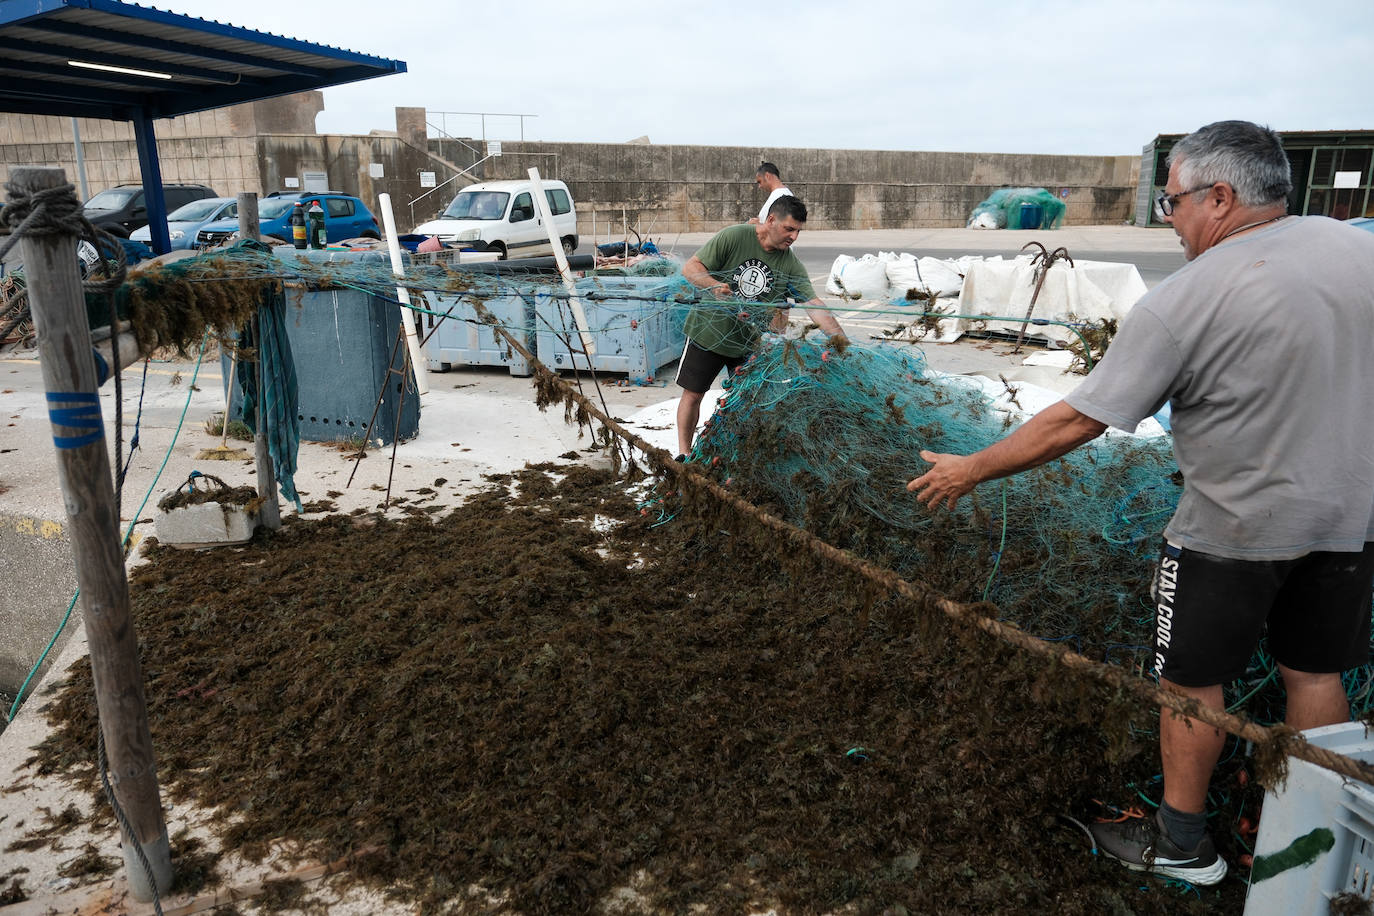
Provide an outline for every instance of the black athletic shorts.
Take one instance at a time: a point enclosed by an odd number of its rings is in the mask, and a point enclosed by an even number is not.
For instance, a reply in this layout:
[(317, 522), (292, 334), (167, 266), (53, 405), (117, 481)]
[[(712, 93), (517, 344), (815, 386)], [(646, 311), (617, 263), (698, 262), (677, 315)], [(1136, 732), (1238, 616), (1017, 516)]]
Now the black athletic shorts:
[(1374, 543), (1367, 543), (1361, 553), (1316, 552), (1297, 559), (1278, 561), (1250, 561), (1227, 559), (1182, 548), (1165, 541), (1151, 588), (1156, 614), (1154, 674), (1187, 688), (1225, 684), (1243, 675), (1260, 637), (1267, 627), (1270, 655), (1286, 667), (1305, 673), (1336, 673), (1365, 664), (1369, 659), (1371, 590), (1374, 585)]
[(679, 363), (676, 381), (679, 386), (690, 392), (702, 394), (708, 392), (712, 383), (722, 368), (727, 368), (731, 373), (748, 359), (748, 354), (732, 357), (727, 357), (700, 347), (688, 340)]

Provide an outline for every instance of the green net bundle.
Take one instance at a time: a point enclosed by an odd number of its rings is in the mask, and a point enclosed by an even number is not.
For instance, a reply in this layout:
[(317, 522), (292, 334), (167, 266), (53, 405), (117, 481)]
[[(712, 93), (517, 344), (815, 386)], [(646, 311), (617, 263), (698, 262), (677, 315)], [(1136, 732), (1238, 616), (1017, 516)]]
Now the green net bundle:
[(1042, 188), (1003, 188), (995, 191), (975, 208), (969, 217), (969, 226), (980, 228), (1031, 229), (1056, 229), (1062, 227), (1066, 206), (1064, 201)]

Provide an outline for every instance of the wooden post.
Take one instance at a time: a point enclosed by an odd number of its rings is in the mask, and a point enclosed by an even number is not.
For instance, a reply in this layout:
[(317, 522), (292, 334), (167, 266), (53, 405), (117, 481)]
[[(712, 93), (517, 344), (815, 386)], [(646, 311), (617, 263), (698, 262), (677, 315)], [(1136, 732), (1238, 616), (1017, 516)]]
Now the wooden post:
[[(28, 235), (21, 240), (27, 281), (56, 452), (58, 475), (65, 503), (101, 730), (104, 737), (113, 792), (127, 819), (130, 832), (124, 833), (122, 847), (130, 887), (138, 900), (153, 900), (154, 890), (137, 854), (140, 849), (150, 865), (157, 893), (167, 892), (172, 880), (168, 835), (162, 814), (135, 630), (133, 626), (109, 460), (98, 399), (96, 373), (73, 235)], [(9, 180), (17, 191), (30, 194), (67, 184), (64, 170), (54, 168), (12, 168)]]
[[(264, 322), (259, 315), (257, 326), (258, 358), (255, 363), (258, 397), (257, 413), (258, 419), (254, 440), (258, 495), (264, 499), (259, 512), (260, 521), (269, 531), (281, 528), (280, 510), (278, 500), (278, 488), (273, 464), (269, 453), (266, 433), (267, 421), (265, 406), (262, 351)], [(261, 241), (257, 194), (250, 192), (242, 192), (237, 195), (239, 228), (240, 237)], [(226, 412), (225, 423), (230, 421)]]

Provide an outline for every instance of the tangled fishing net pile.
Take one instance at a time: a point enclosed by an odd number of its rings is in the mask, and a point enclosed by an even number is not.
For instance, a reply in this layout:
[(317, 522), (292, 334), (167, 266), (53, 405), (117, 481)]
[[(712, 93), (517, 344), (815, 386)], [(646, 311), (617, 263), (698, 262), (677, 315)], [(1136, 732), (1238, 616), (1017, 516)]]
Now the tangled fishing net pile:
[[(930, 371), (919, 351), (890, 347), (833, 347), (822, 341), (772, 338), (727, 383), (727, 395), (698, 440), (691, 462), (744, 498), (835, 545), (930, 586), (958, 602), (990, 602), (988, 613), (1046, 641), (1065, 641), (1081, 655), (1147, 672), (1155, 620), (1148, 586), (1163, 530), (1183, 489), (1168, 437), (1108, 434), (1040, 468), (980, 486), (952, 512), (922, 506), (904, 487), (927, 466), (918, 452), (970, 454), (1008, 435), (1022, 421), (1013, 382), (996, 402), (977, 381)], [(1227, 687), (1231, 708), (1264, 723), (1282, 722), (1284, 712), (1274, 665), (1262, 643), (1245, 678)], [(1371, 710), (1374, 668), (1366, 666), (1346, 674), (1347, 687), (1357, 718)]]

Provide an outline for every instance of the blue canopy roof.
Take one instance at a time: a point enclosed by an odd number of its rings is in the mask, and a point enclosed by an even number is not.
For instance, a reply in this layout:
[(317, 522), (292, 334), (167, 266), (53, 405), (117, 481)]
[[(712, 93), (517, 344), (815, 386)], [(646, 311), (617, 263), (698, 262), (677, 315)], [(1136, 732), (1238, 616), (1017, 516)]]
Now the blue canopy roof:
[(114, 0), (0, 0), (0, 111), (124, 120), (164, 118), (407, 71), (405, 63)]
[(169, 245), (153, 121), (303, 91), (317, 89), (406, 71), (405, 63), (114, 0), (0, 0), (0, 112), (133, 121), (154, 249), (165, 253)]

